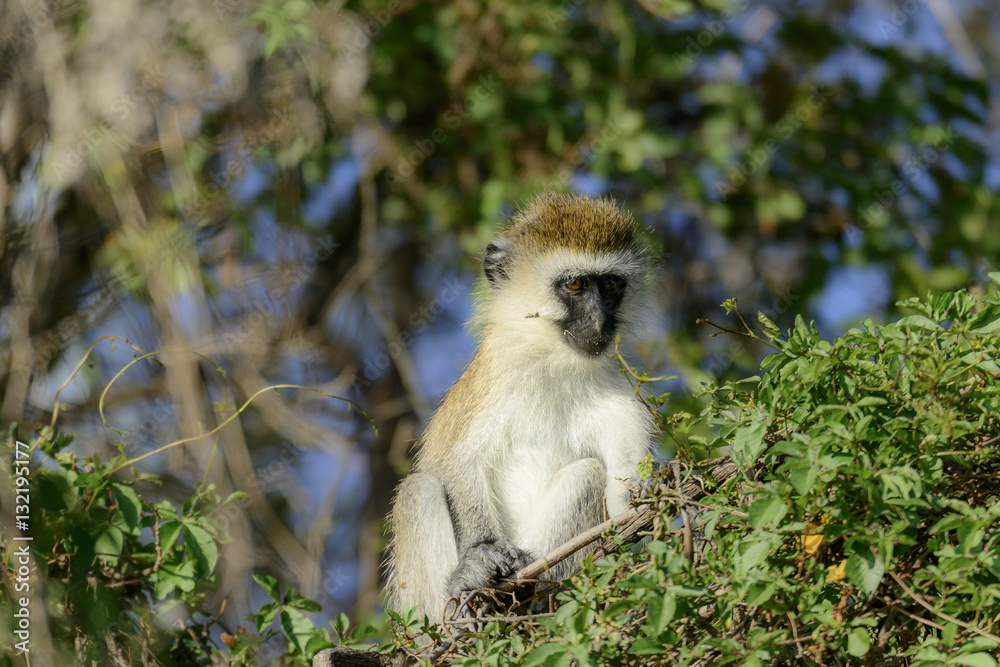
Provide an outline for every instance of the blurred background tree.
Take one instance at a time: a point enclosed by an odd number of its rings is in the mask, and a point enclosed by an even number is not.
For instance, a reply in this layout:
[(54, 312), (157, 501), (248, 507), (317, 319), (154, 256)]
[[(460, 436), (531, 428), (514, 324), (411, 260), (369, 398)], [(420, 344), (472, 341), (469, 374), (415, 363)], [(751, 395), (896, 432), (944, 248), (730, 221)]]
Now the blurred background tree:
[[(161, 356), (164, 366), (140, 362), (116, 382), (105, 400), (110, 430), (97, 415), (101, 392), (133, 352), (104, 343), (60, 397), (60, 427), (75, 434), (79, 455), (110, 452), (119, 440), (133, 457), (183, 437), (196, 439), (140, 462), (168, 483), (142, 492), (183, 502), (200, 481), (250, 494), (218, 517), (227, 534), (215, 607), (232, 627), (267, 598), (250, 580), (251, 571), (270, 574), (320, 602), (329, 616), (346, 610), (364, 618), (378, 610), (384, 514), (422, 424), (471, 356), (474, 344), (463, 328), (478, 281), (477, 254), (518, 203), (549, 189), (615, 197), (635, 213), (661, 256), (658, 325), (639, 349), (640, 367), (673, 375), (671, 408), (694, 407), (684, 390), (709, 378), (756, 373), (760, 353), (694, 324), (729, 296), (785, 325), (799, 312), (833, 336), (865, 316), (892, 317), (896, 298), (979, 283), (1000, 261), (999, 6), (987, 0), (772, 1), (480, 2), (218, 0), (198, 2), (26, 0), (0, 3), (0, 307), (0, 418), (25, 438), (50, 419), (56, 390), (98, 337), (111, 332)], [(271, 383), (299, 383), (353, 399), (377, 422), (377, 436), (360, 413), (316, 394), (291, 390), (266, 393), (216, 440), (195, 437), (215, 427), (249, 396)]]

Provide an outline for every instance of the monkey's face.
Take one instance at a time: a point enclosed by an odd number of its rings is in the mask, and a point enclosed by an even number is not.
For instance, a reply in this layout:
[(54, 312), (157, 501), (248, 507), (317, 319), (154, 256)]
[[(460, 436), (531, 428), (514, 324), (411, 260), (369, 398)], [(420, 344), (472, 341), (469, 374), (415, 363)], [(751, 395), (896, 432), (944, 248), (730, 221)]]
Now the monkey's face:
[(556, 297), (565, 306), (566, 316), (556, 322), (562, 329), (565, 342), (578, 352), (590, 356), (600, 355), (612, 343), (619, 324), (619, 310), (628, 287), (627, 280), (622, 276), (611, 273), (567, 275), (556, 280), (552, 288)]
[(628, 336), (642, 319), (651, 275), (649, 258), (637, 238), (637, 231), (630, 217), (608, 201), (551, 195), (540, 197), (514, 219), (512, 224), (487, 246), (482, 264), (489, 289), (478, 305), (475, 320), (496, 335), (492, 340), (503, 340), (503, 348), (560, 364), (591, 367), (589, 360), (604, 356), (616, 335)]

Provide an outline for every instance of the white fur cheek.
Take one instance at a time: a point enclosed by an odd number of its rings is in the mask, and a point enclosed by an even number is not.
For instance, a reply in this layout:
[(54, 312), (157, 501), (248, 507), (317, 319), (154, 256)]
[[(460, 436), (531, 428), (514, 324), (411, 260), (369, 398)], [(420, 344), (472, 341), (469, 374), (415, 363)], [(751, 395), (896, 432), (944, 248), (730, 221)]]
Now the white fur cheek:
[(565, 318), (568, 314), (565, 305), (558, 301), (547, 286), (543, 288), (523, 280), (518, 280), (519, 284), (513, 283), (498, 293), (491, 295), (490, 300), (480, 305), (481, 311), (480, 319), (505, 337), (508, 343), (517, 342), (535, 347), (539, 345), (551, 347), (561, 333), (553, 323)]

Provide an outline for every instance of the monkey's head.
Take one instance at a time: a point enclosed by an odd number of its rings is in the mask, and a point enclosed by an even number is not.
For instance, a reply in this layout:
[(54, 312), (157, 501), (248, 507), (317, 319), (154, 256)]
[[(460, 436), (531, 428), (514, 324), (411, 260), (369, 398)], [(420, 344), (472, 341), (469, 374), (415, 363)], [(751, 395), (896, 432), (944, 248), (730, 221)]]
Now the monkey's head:
[(488, 326), (502, 328), (536, 347), (570, 349), (578, 358), (597, 357), (603, 354), (619, 335), (640, 318), (649, 284), (650, 261), (631, 217), (608, 200), (556, 195), (546, 195), (535, 200), (514, 217), (510, 225), (486, 248), (483, 265), (490, 290), (480, 307), (478, 317)]

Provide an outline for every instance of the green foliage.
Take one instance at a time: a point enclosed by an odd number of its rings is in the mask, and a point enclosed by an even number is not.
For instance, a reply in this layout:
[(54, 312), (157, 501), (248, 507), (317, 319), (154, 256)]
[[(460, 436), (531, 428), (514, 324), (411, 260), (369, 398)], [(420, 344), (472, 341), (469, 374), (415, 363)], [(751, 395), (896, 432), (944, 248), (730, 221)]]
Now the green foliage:
[[(1000, 414), (1000, 299), (956, 292), (898, 304), (914, 314), (882, 327), (869, 322), (828, 343), (800, 318), (784, 336), (765, 320), (763, 337), (747, 327), (743, 334), (769, 342), (777, 351), (765, 359), (763, 379), (703, 388), (710, 401), (703, 414), (665, 422), (681, 452), (695, 423), (714, 425), (717, 435), (708, 448), (729, 447), (741, 474), (695, 503), (661, 487), (656, 499), (661, 514), (647, 547), (585, 562), (581, 573), (568, 580), (557, 611), (530, 621), (488, 623), (482, 631), (466, 636), (456, 664), (581, 665), (701, 664), (881, 664), (900, 660), (911, 665), (997, 665), (992, 654), (1000, 648), (1000, 571), (998, 522)], [(694, 520), (695, 558), (690, 562), (684, 555), (684, 530), (676, 517), (681, 508)]]
[[(44, 464), (30, 470), (31, 550), (43, 584), (31, 590), (43, 590), (51, 611), (48, 621), (54, 640), (54, 650), (62, 652), (66, 665), (73, 661), (74, 654), (85, 664), (105, 664), (112, 642), (127, 654), (146, 645), (163, 664), (207, 664), (214, 652), (207, 625), (192, 622), (179, 629), (168, 629), (156, 619), (179, 606), (192, 615), (206, 614), (205, 599), (216, 589), (219, 535), (210, 515), (220, 504), (211, 486), (201, 490), (178, 509), (170, 500), (150, 501), (137, 492), (137, 483), (114, 478), (110, 472), (125, 461), (124, 453), (104, 462), (96, 455), (83, 459), (67, 449), (73, 438), (46, 428), (30, 448), (44, 457)], [(5, 589), (3, 608), (12, 609)], [(11, 627), (10, 613), (5, 613), (4, 626)], [(147, 485), (157, 480), (146, 475), (141, 481)]]
[[(739, 475), (695, 502), (661, 484), (652, 500), (659, 510), (650, 543), (597, 560), (586, 558), (580, 573), (567, 580), (556, 611), (531, 617), (487, 619), (482, 631), (460, 635), (449, 656), (455, 664), (592, 665), (689, 664), (767, 664), (779, 660), (806, 664), (865, 664), (903, 659), (912, 665), (995, 665), (1000, 613), (999, 504), (1000, 300), (957, 291), (898, 304), (912, 314), (882, 327), (870, 322), (828, 342), (800, 317), (785, 335), (762, 316), (763, 334), (755, 333), (729, 301), (726, 310), (739, 316), (744, 335), (774, 346), (762, 378), (703, 387), (708, 406), (697, 416), (685, 412), (664, 420), (665, 435), (683, 452), (728, 448)], [(72, 439), (47, 428), (31, 446), (45, 459), (29, 473), (33, 525), (43, 525), (31, 547), (42, 575), (55, 647), (68, 662), (75, 653), (91, 664), (103, 664), (114, 651), (152, 650), (162, 665), (269, 664), (262, 647), (277, 641), (284, 665), (307, 665), (314, 652), (337, 645), (368, 647), (380, 631), (365, 624), (352, 629), (345, 614), (317, 629), (307, 614), (321, 611), (320, 605), (262, 573), (253, 577), (271, 599), (250, 616), (253, 628), (220, 635), (206, 600), (216, 587), (220, 534), (211, 516), (223, 503), (211, 487), (201, 489), (179, 508), (168, 500), (151, 501), (157, 479), (149, 474), (129, 482), (113, 475), (125, 463), (124, 453), (103, 462), (97, 455), (82, 459), (66, 448)], [(418, 636), (424, 633), (438, 646), (449, 636), (412, 611), (390, 615), (397, 635), (379, 651), (427, 653)], [(186, 621), (167, 626), (162, 617), (179, 606)], [(696, 543), (692, 561), (684, 554), (687, 531)], [(701, 428), (715, 434), (692, 444), (692, 433)]]
[[(169, 500), (150, 501), (161, 481), (153, 475), (141, 475), (136, 483), (112, 476), (126, 461), (124, 453), (104, 462), (97, 455), (82, 459), (67, 449), (73, 438), (48, 428), (29, 447), (44, 463), (29, 470), (30, 526), (46, 528), (32, 530), (31, 551), (37, 568), (28, 595), (44, 589), (49, 611), (48, 619), (59, 664), (105, 665), (119, 652), (128, 655), (150, 651), (161, 665), (272, 665), (274, 653), (261, 650), (280, 636), (272, 628), (276, 619), (280, 632), (282, 665), (309, 665), (313, 653), (333, 645), (362, 646), (380, 631), (368, 624), (351, 628), (344, 613), (329, 623), (338, 635), (335, 643), (328, 628), (317, 628), (302, 612), (321, 612), (320, 604), (290, 589), (281, 597), (276, 578), (258, 573), (253, 577), (272, 599), (252, 615), (253, 632), (240, 628), (232, 636), (219, 625), (207, 599), (217, 590), (219, 546), (225, 539), (212, 517), (217, 510), (245, 495), (236, 492), (222, 502), (211, 486), (199, 490), (179, 509)], [(15, 626), (10, 590), (0, 587), (1, 622), (8, 632)], [(12, 549), (8, 545), (5, 560), (14, 572)], [(182, 623), (169, 623), (165, 619), (177, 616), (180, 607)], [(220, 631), (225, 647), (216, 642)], [(0, 665), (13, 664), (0, 657)]]

